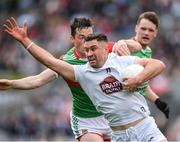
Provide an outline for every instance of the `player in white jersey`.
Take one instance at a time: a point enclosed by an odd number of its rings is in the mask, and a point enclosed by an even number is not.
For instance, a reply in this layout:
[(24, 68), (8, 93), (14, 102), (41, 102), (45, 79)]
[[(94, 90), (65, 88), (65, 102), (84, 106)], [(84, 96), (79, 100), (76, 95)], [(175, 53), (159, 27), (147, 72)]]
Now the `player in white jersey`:
[[(71, 91), (72, 95), (72, 106), (71, 119), (70, 117), (71, 123), (71, 127), (75, 136), (78, 141), (108, 141), (111, 130), (107, 122), (102, 113), (98, 112), (93, 104), (89, 98), (83, 90), (78, 82), (74, 82), (67, 80), (66, 81)], [(93, 29), (92, 24), (90, 19), (86, 18), (75, 18), (71, 25), (71, 40), (74, 46), (74, 47), (69, 50), (65, 55), (61, 56), (61, 59), (66, 62), (72, 64), (86, 64), (87, 60), (85, 60), (85, 56), (83, 44), (84, 44), (84, 37), (89, 34), (93, 33)], [(15, 89), (22, 89), (24, 90), (33, 89), (44, 85), (58, 77), (57, 73), (49, 69), (47, 69), (41, 73), (37, 75), (31, 76), (25, 78), (14, 80), (0, 79), (0, 90)], [(15, 27), (13, 34), (14, 37), (26, 38), (26, 32), (27, 34), (26, 27), (20, 28), (16, 25), (16, 21), (11, 18), (8, 23), (11, 27), (11, 28)], [(128, 40), (125, 44), (128, 48), (132, 53), (141, 49), (141, 45), (133, 40)], [(109, 41), (109, 52), (111, 52), (113, 48), (114, 43)], [(21, 39), (18, 40), (21, 41)]]
[[(146, 81), (158, 75), (164, 70), (165, 66), (161, 61), (154, 59), (138, 59), (135, 57), (119, 57), (113, 54), (108, 54), (107, 43), (107, 37), (102, 34), (91, 34), (84, 38), (86, 39), (84, 45), (86, 56), (88, 60), (88, 64), (84, 65), (71, 65), (65, 62), (59, 60), (54, 57), (48, 52), (35, 44), (28, 38), (24, 38), (21, 42), (28, 51), (38, 60), (49, 68), (55, 71), (66, 79), (73, 81), (79, 81), (79, 82), (84, 90), (91, 99), (97, 110), (104, 114), (110, 125), (113, 131), (112, 136), (112, 141), (166, 141), (166, 139), (157, 127), (155, 123), (153, 118), (149, 116), (149, 112), (147, 104), (144, 98), (137, 92), (131, 93), (127, 90), (135, 90), (136, 87)], [(120, 70), (134, 63), (144, 66), (143, 72), (136, 76), (127, 78), (122, 78)], [(10, 35), (13, 31), (10, 27), (5, 29)]]

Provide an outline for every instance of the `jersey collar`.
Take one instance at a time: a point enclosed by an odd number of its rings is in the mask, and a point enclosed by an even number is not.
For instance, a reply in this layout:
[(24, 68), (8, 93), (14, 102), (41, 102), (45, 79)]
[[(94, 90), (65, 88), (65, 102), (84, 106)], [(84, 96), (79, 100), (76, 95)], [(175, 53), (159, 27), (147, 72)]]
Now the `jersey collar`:
[(75, 47), (74, 49), (74, 53), (75, 57), (79, 60), (86, 61), (88, 60), (85, 58), (80, 58), (80, 57), (77, 52)]
[(77, 59), (81, 58), (80, 57), (77, 53), (76, 48), (74, 48), (74, 54)]

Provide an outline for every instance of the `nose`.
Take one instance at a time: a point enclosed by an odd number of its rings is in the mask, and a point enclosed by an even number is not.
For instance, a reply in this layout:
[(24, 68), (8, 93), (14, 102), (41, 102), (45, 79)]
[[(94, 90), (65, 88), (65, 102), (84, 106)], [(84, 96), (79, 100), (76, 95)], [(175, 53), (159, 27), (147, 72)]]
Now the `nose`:
[(145, 35), (149, 35), (149, 30), (145, 30), (144, 34), (145, 32)]
[(88, 57), (93, 55), (93, 54), (92, 50), (88, 50), (87, 55)]

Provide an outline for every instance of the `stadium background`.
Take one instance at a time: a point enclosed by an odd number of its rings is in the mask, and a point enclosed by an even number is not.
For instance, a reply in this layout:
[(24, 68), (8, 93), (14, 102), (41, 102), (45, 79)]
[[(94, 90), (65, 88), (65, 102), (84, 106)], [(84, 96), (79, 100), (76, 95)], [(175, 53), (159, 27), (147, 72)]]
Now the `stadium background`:
[[(145, 11), (154, 11), (159, 15), (160, 21), (160, 27), (158, 36), (151, 46), (153, 51), (153, 57), (164, 61), (167, 66), (167, 70), (161, 75), (151, 81), (152, 88), (170, 105), (170, 117), (167, 121), (165, 117), (154, 105), (149, 103), (150, 107), (158, 125), (167, 138), (172, 141), (180, 141), (180, 86), (180, 37), (180, 0), (120, 0), (0, 0), (0, 78), (7, 78), (12, 79), (19, 78), (40, 73), (45, 67), (41, 65), (24, 50), (19, 43), (8, 36), (3, 30), (3, 24), (8, 17), (12, 16), (17, 18), (19, 24), (22, 25), (24, 19), (28, 22), (28, 34), (33, 41), (46, 49), (56, 56), (62, 55), (72, 46), (69, 41), (70, 30), (69, 23), (75, 16), (87, 16), (93, 19), (96, 31), (102, 32), (108, 35), (109, 39), (115, 41), (119, 39), (132, 37), (134, 34), (134, 29), (135, 23), (139, 14)], [(71, 93), (64, 82), (61, 78), (45, 86), (34, 90), (28, 91), (11, 90), (9, 91), (0, 91), (0, 140), (14, 141), (21, 140), (31, 140), (35, 141), (44, 140), (52, 141), (56, 140), (61, 141), (67, 141), (74, 140), (72, 132), (69, 123), (69, 112), (71, 108)]]

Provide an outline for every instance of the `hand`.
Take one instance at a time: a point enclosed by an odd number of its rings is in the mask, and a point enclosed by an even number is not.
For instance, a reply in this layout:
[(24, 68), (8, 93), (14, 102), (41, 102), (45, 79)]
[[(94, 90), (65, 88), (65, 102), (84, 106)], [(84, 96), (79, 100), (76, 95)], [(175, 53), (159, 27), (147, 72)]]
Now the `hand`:
[(126, 44), (127, 44), (128, 48), (132, 54), (133, 53), (138, 52), (143, 49), (140, 43), (132, 39), (128, 39), (130, 40), (125, 40)]
[(6, 79), (0, 79), (0, 90), (7, 90), (11, 88), (12, 86), (11, 85), (11, 81)]
[(134, 92), (136, 90), (137, 86), (141, 85), (139, 83), (139, 82), (136, 77), (126, 77), (124, 78), (123, 79), (123, 84), (122, 82), (123, 88), (123, 89), (129, 91), (130, 92)]
[(130, 51), (125, 41), (123, 40), (119, 40), (114, 46), (115, 51), (114, 49), (114, 51), (117, 55), (122, 56), (127, 56), (131, 55)]
[(21, 41), (25, 38), (27, 37), (27, 23), (25, 22), (23, 23), (23, 27), (21, 28), (19, 27), (16, 20), (12, 17), (11, 18), (7, 20), (5, 24), (3, 25), (5, 29), (5, 33), (6, 32), (17, 40), (20, 41)]
[(169, 118), (169, 110), (170, 112), (169, 107), (167, 103), (162, 101), (158, 98), (158, 99), (155, 100), (155, 105), (165, 114), (166, 118)]

